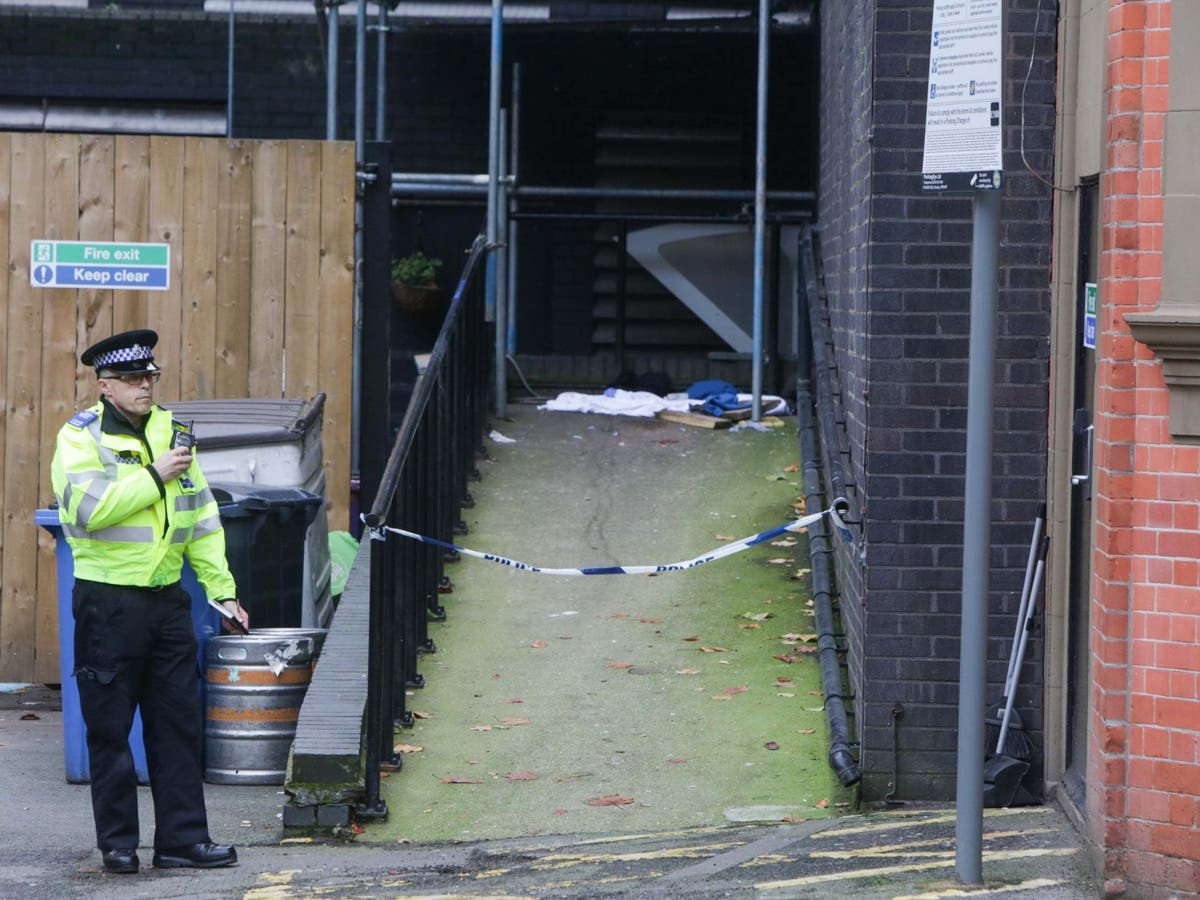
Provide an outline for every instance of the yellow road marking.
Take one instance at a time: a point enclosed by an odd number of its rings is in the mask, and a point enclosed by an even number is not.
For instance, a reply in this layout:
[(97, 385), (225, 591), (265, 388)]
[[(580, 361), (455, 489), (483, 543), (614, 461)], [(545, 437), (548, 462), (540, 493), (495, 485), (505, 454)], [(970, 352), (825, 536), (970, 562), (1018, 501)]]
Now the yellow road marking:
[(535, 870), (555, 869), (590, 863), (605, 863), (630, 862), (663, 859), (683, 859), (706, 858), (719, 851), (743, 845), (743, 842), (726, 842), (714, 844), (627, 853), (603, 854), (549, 854), (530, 867)]
[[(883, 857), (901, 855), (901, 851), (909, 851), (917, 847), (946, 846), (953, 848), (954, 840), (952, 836), (942, 837), (888, 845), (876, 845), (848, 850), (814, 851), (807, 855), (813, 858), (849, 859), (859, 857)], [(1052, 833), (1053, 829), (1043, 829), (1023, 831), (1014, 830), (1010, 831), (985, 833), (982, 837), (984, 841), (1036, 834)], [(919, 852), (914, 852), (910, 855), (924, 855)]]
[(991, 896), (995, 894), (1048, 888), (1062, 885), (1064, 882), (1060, 880), (1041, 878), (1015, 884), (992, 887), (984, 886), (977, 889), (950, 888), (940, 891), (936, 891), (897, 897), (892, 900), (939, 900), (946, 897), (961, 897), (979, 895)]
[[(571, 842), (569, 846), (578, 847), (647, 840), (655, 840), (667, 838), (707, 835), (730, 830), (730, 826), (706, 826), (701, 827), (650, 833), (609, 835)], [(551, 845), (543, 843), (540, 844), (528, 844), (520, 846), (520, 852), (537, 852), (562, 846), (561, 844)], [(510, 850), (491, 851), (493, 855), (508, 855)]]
[(285, 900), (293, 895), (291, 888), (291, 884), (295, 875), (302, 871), (301, 869), (290, 869), (272, 873), (260, 873), (257, 877), (260, 882), (266, 882), (265, 886), (252, 888), (243, 893), (244, 900)]
[[(757, 883), (754, 887), (759, 890), (768, 890), (797, 887), (847, 879), (864, 878), (949, 867), (955, 863), (953, 859), (942, 861), (920, 863), (904, 866), (889, 866), (827, 873), (791, 879)], [(988, 851), (983, 853), (983, 859), (988, 862), (1049, 856), (1067, 856), (1077, 853), (1076, 848), (1046, 848), (1024, 851)]]
[(476, 872), (473, 877), (477, 879), (482, 879), (498, 877), (509, 873), (513, 870), (510, 868), (498, 868)]
[[(952, 811), (918, 821), (899, 821), (820, 831), (810, 835), (814, 838), (824, 838), (889, 830), (926, 825), (947, 823), (956, 821), (957, 812)], [(989, 809), (984, 811), (984, 817), (988, 818), (1035, 813), (1039, 814), (1052, 812), (1047, 808), (1022, 808), (1020, 809)]]
[(574, 880), (568, 880), (557, 882), (551, 882), (539, 883), (538, 890), (542, 891), (547, 889), (560, 890), (575, 888), (585, 885), (616, 884), (624, 882), (637, 881), (662, 877), (663, 872), (650, 872), (630, 875), (610, 876), (598, 879)]

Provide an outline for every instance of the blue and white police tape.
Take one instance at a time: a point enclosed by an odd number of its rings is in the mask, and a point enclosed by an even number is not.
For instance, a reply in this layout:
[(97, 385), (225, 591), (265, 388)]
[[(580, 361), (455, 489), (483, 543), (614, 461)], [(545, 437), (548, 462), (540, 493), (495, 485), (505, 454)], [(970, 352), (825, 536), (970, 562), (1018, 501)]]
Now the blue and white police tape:
[(386, 539), (382, 532), (387, 531), (407, 538), (457, 552), (461, 554), (506, 566), (520, 571), (538, 574), (568, 576), (591, 575), (622, 575), (655, 574), (687, 570), (732, 555), (790, 532), (802, 532), (823, 516), (829, 515), (835, 527), (848, 542), (851, 536), (837, 513), (835, 505), (818, 513), (810, 514), (796, 520), (725, 545), (688, 560), (668, 564), (629, 566), (605, 566), (574, 568), (551, 568), (536, 566), (499, 555), (481, 552), (392, 526), (385, 526), (371, 530), (371, 538), (379, 540)]

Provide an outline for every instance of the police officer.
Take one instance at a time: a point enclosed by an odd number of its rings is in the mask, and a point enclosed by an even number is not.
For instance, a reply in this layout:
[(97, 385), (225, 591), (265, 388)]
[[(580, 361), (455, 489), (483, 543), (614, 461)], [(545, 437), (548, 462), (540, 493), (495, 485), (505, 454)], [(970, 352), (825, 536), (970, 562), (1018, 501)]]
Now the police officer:
[(94, 821), (105, 870), (125, 874), (138, 872), (139, 829), (136, 773), (128, 740), (135, 711), (140, 706), (155, 815), (154, 866), (218, 868), (236, 863), (236, 849), (212, 843), (208, 829), (201, 770), (203, 723), (198, 681), (197, 648), (188, 593), (179, 585), (185, 553), (209, 599), (220, 601), (248, 628), (249, 618), (236, 599), (236, 587), (225, 557), (225, 540), (218, 507), (193, 454), (190, 429), (153, 402), (153, 389), (161, 374), (152, 354), (158, 336), (152, 330), (134, 330), (115, 335), (90, 346), (81, 356), (82, 364), (95, 367), (101, 400), (75, 415), (59, 431), (51, 468), (61, 525), (74, 554), (75, 673), (87, 735)]

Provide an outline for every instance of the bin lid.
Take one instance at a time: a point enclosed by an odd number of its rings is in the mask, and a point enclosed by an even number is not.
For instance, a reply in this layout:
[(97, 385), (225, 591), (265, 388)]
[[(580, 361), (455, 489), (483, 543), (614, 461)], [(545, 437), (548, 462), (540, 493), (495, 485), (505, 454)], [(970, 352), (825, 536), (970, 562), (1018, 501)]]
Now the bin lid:
[(206, 448), (239, 447), (243, 446), (302, 441), (307, 433), (321, 421), (326, 394), (319, 393), (310, 400), (257, 398), (197, 400), (172, 402), (165, 406), (176, 420), (193, 422), (197, 440)]
[(315, 516), (316, 508), (325, 501), (321, 495), (295, 487), (262, 485), (254, 483), (234, 482), (209, 482), (209, 486), (218, 504), (222, 517), (233, 517), (248, 515), (272, 509), (289, 508), (306, 508), (306, 514), (310, 521)]

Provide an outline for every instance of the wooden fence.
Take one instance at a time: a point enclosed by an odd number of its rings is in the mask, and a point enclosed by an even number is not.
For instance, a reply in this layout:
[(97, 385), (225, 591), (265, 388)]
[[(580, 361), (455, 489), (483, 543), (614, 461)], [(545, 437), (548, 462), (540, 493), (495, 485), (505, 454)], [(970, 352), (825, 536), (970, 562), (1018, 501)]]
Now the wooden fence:
[[(156, 400), (262, 397), (309, 398), (323, 390), (327, 395), (323, 433), (331, 528), (345, 528), (348, 521), (353, 307), (354, 147), (344, 142), (251, 141), (173, 137), (0, 133), (0, 347), (5, 351), (0, 367), (0, 511), (0, 681), (59, 682), (58, 609), (53, 537), (34, 524), (35, 510), (52, 502), (49, 469), (56, 433), (73, 411), (96, 401), (94, 372), (78, 364), (78, 353), (97, 340), (124, 329), (149, 326), (160, 334), (155, 358), (165, 369)], [(32, 288), (29, 244), (34, 239), (169, 243), (170, 291)]]

